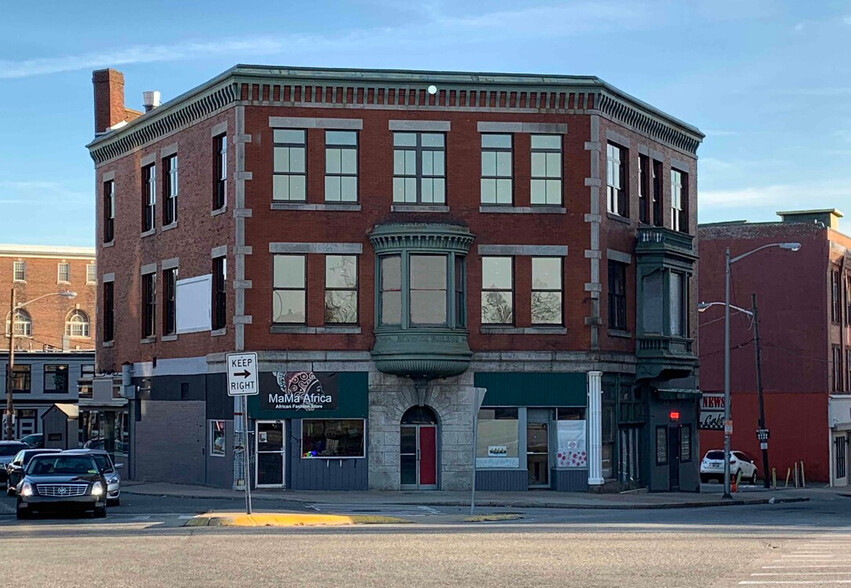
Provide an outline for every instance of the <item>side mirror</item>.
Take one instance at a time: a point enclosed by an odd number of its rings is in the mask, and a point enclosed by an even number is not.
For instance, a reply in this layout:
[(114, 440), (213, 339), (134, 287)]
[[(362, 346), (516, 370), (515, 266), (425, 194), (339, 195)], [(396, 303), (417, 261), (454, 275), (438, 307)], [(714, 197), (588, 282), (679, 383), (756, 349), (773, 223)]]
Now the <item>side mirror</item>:
[(125, 465), (124, 463), (117, 463), (115, 464), (114, 465), (115, 469), (122, 469), (126, 466)]

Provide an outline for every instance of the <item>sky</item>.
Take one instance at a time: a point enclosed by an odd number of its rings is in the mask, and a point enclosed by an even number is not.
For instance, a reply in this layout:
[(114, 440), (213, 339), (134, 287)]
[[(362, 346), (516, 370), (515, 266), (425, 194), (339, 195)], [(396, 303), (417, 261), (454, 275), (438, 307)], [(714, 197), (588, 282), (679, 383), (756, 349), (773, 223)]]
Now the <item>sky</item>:
[[(777, 221), (776, 210), (834, 208), (851, 213), (851, 0), (564, 0), (560, 1), (374, 0), (343, 2), (149, 0), (145, 3), (12, 1), (0, 0), (0, 243), (94, 246), (94, 166), (84, 146), (94, 138), (91, 70), (112, 66), (125, 74), (125, 106), (142, 110), (142, 91), (159, 89), (165, 102), (239, 63), (300, 66), (448, 70), (593, 75), (701, 129), (707, 135), (698, 151), (698, 221)], [(851, 234), (851, 218), (840, 223), (840, 229)]]

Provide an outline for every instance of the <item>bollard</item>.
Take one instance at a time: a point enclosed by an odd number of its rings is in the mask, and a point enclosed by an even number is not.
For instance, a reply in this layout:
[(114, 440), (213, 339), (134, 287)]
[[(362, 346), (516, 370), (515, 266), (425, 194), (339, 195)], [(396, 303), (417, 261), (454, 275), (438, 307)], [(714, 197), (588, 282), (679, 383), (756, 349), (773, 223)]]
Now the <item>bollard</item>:
[(798, 462), (794, 462), (793, 467), (794, 465), (794, 486), (795, 488), (799, 487)]
[(787, 468), (787, 473), (785, 483), (785, 487), (787, 487), (788, 489), (791, 473), (791, 468)]
[(802, 459), (800, 463), (801, 465), (801, 487), (806, 487), (804, 471), (804, 462)]
[(776, 489), (777, 487), (777, 479), (776, 468), (772, 468), (772, 488)]

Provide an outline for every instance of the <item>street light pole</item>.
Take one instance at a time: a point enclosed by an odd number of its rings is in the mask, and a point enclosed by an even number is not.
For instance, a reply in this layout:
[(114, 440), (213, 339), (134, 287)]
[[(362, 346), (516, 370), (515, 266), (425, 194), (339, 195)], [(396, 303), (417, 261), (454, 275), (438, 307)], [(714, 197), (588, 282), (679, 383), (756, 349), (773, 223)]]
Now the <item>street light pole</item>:
[[(757, 302), (757, 296), (753, 292), (752, 299), (756, 369), (756, 379), (759, 415), (758, 424), (758, 428), (762, 431), (766, 429), (765, 418), (764, 401), (761, 372), (761, 351), (759, 333), (759, 326)], [(770, 488), (768, 448), (768, 443), (767, 439), (759, 438), (762, 456), (763, 480), (763, 484), (764, 488)]]
[(13, 418), (14, 414), (13, 395), (12, 387), (13, 383), (14, 357), (15, 318), (16, 308), (16, 291), (12, 287), (11, 292), (9, 336), (9, 360), (7, 368), (6, 397), (6, 425), (5, 438), (8, 440), (14, 440), (14, 429)]

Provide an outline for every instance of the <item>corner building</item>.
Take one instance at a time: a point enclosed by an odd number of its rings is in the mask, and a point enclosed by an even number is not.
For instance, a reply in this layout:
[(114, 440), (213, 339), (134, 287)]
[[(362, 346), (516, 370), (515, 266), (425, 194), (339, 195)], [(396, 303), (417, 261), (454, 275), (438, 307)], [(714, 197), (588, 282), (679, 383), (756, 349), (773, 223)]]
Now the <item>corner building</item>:
[(98, 209), (99, 371), (121, 372), (123, 389), (131, 400), (130, 475), (134, 478), (226, 486), (241, 484), (243, 434), (233, 420), (239, 405), (226, 393), (226, 353), (257, 351), (260, 393), (249, 398), (252, 481), (256, 486), (303, 489), (469, 489), (474, 470), (479, 490), (630, 488), (698, 489), (696, 334), (696, 150), (704, 135), (694, 128), (592, 77), (435, 72), (277, 68), (241, 65), (139, 116), (124, 107), (122, 75), (112, 69), (94, 72), (96, 136), (88, 147), (96, 165)]

